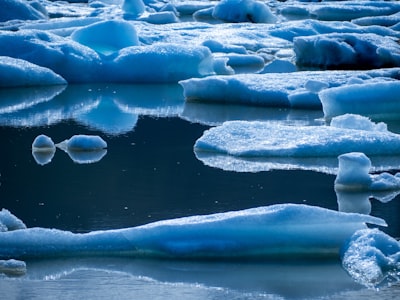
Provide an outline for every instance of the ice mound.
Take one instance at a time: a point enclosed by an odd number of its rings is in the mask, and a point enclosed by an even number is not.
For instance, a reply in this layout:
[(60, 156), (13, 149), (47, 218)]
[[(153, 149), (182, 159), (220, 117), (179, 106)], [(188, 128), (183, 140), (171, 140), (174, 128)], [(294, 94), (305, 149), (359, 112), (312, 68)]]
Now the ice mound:
[[(46, 19), (47, 15), (45, 10), (42, 6), (41, 9), (35, 9), (35, 5), (31, 5), (31, 3), (27, 1), (21, 0), (2, 0), (1, 7), (0, 18), (0, 22), (3, 22), (11, 20), (35, 20)], [(38, 5), (40, 4), (35, 3)]]
[(96, 51), (96, 52), (108, 55), (127, 47), (140, 45), (135, 28), (128, 22), (120, 20), (107, 20), (92, 24), (76, 30), (71, 36), (73, 40), (90, 48)]
[(82, 234), (75, 234), (70, 232), (53, 229), (33, 228), (0, 233), (0, 258), (15, 258), (96, 255), (128, 255), (136, 257), (202, 258), (239, 258), (281, 256), (308, 256), (312, 257), (329, 256), (338, 256), (340, 247), (358, 230), (367, 228), (365, 223), (387, 226), (384, 220), (367, 215), (344, 213), (313, 206), (290, 204), (283, 204), (201, 216), (193, 216), (156, 222), (141, 226), (117, 230), (98, 231)]
[(342, 250), (342, 262), (343, 266), (355, 281), (368, 287), (377, 287), (385, 283), (396, 282), (399, 280), (400, 264), (400, 244), (398, 241), (377, 229), (365, 229), (356, 232), (344, 246)]
[(65, 151), (93, 151), (102, 150), (106, 148), (107, 148), (107, 144), (100, 136), (86, 135), (75, 135), (68, 139), (63, 141), (55, 145), (59, 148)]
[(212, 16), (217, 19), (222, 20), (228, 22), (242, 22), (265, 23), (275, 23), (277, 20), (276, 16), (273, 14), (269, 8), (264, 2), (252, 0), (222, 0), (215, 6), (212, 12)]
[(368, 69), (386, 67), (393, 67), (400, 66), (400, 46), (395, 40), (390, 37), (385, 37), (374, 34), (336, 33), (330, 34), (322, 34), (311, 36), (298, 37), (294, 38), (294, 50), (296, 54), (296, 63), (298, 66), (319, 67), (330, 69), (352, 68), (353, 69)]
[(56, 74), (51, 70), (47, 68), (41, 67), (24, 60), (4, 56), (0, 56), (0, 87), (15, 87), (28, 86), (51, 85), (59, 85), (67, 83), (62, 77)]
[(26, 226), (21, 220), (14, 216), (11, 212), (6, 209), (3, 208), (0, 212), (0, 232), (5, 232), (17, 230), (26, 229)]
[[(359, 129), (329, 126), (291, 126), (279, 125), (268, 122), (252, 121), (227, 121), (221, 125), (205, 131), (202, 136), (196, 142), (194, 146), (195, 152), (202, 151), (236, 156), (249, 157), (319, 157), (336, 156), (350, 152), (362, 152), (368, 155), (398, 155), (400, 147), (400, 135), (386, 131), (380, 131), (364, 129)], [(351, 115), (343, 118), (342, 124), (346, 123), (346, 118), (354, 119)]]
[(346, 85), (325, 90), (320, 92), (319, 96), (322, 103), (324, 114), (326, 119), (329, 119), (335, 116), (348, 113), (359, 114), (369, 116), (376, 118), (384, 118), (389, 119), (391, 118), (398, 119), (400, 115), (400, 108), (398, 96), (400, 93), (400, 82), (395, 81), (393, 82), (375, 82), (350, 85)]

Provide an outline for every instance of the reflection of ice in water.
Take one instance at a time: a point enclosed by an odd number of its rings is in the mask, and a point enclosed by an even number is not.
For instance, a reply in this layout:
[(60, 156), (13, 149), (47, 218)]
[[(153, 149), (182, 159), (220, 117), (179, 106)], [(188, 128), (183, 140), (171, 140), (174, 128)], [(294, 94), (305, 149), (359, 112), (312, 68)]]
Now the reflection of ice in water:
[(38, 164), (43, 165), (51, 162), (57, 147), (66, 152), (74, 162), (81, 164), (95, 163), (101, 160), (107, 154), (107, 144), (100, 136), (82, 135), (76, 135), (68, 139), (56, 144), (48, 137), (44, 135), (40, 135), (34, 139), (32, 146), (32, 154)]

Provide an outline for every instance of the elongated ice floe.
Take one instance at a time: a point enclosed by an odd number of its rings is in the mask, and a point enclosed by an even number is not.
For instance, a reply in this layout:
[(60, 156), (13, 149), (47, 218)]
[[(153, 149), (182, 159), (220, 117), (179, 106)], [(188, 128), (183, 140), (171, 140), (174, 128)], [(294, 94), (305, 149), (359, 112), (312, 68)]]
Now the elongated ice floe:
[(16, 258), (93, 255), (125, 255), (137, 257), (203, 258), (234, 258), (280, 256), (309, 256), (313, 257), (326, 256), (338, 256), (340, 248), (344, 242), (358, 230), (367, 228), (365, 223), (386, 226), (385, 220), (367, 215), (344, 213), (313, 206), (290, 204), (282, 204), (244, 210), (200, 216), (193, 216), (156, 222), (137, 227), (116, 230), (98, 231), (82, 234), (76, 234), (71, 232), (44, 228), (32, 228), (2, 232), (0, 234), (0, 259)]
[(321, 157), (336, 156), (350, 152), (362, 152), (367, 155), (400, 155), (400, 135), (388, 131), (378, 126), (370, 128), (371, 121), (361, 116), (346, 115), (338, 117), (339, 121), (335, 122), (335, 126), (288, 126), (256, 121), (228, 121), (219, 126), (206, 130), (194, 145), (195, 152), (203, 151), (242, 157)]

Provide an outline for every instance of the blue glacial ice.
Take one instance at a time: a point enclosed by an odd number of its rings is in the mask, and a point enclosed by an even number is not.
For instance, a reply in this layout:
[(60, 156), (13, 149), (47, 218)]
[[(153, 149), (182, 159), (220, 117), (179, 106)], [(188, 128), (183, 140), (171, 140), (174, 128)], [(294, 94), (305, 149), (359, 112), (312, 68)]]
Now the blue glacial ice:
[[(337, 117), (331, 126), (291, 126), (279, 125), (268, 122), (250, 121), (229, 121), (205, 131), (202, 136), (196, 141), (194, 146), (195, 152), (206, 152), (243, 157), (323, 157), (336, 156), (350, 152), (362, 152), (368, 155), (383, 155), (394, 156), (399, 155), (400, 135), (391, 132), (380, 126), (376, 126), (371, 130), (371, 121), (365, 117), (350, 115)], [(359, 125), (363, 128), (354, 128), (354, 123)]]
[[(290, 204), (283, 204), (208, 215), (187, 217), (156, 222), (141, 226), (116, 230), (96, 231), (80, 234), (55, 229), (37, 228), (6, 230), (0, 233), (0, 259), (22, 259), (30, 257), (79, 256), (84, 255), (95, 256), (126, 255), (136, 257), (202, 258), (238, 258), (283, 256), (330, 257), (338, 257), (340, 246), (358, 230), (366, 228), (366, 223), (385, 226), (385, 221), (379, 218), (358, 214), (344, 213), (313, 206)], [(23, 223), (15, 217), (14, 223)]]

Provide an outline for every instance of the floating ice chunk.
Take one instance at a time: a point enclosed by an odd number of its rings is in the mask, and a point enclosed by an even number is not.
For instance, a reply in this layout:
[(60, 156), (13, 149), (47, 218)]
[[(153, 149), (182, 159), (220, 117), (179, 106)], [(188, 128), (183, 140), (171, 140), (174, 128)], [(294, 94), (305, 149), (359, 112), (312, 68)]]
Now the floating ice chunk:
[(9, 259), (11, 260), (0, 260), (0, 272), (9, 276), (20, 276), (25, 274), (26, 272), (26, 264), (25, 262), (13, 259)]
[(392, 175), (386, 172), (376, 175), (370, 175), (371, 163), (370, 159), (363, 153), (355, 152), (343, 154), (338, 157), (339, 161), (339, 168), (335, 183), (335, 189), (338, 190), (391, 190), (400, 189), (400, 174), (396, 175)]
[(145, 12), (145, 5), (143, 1), (141, 0), (124, 0), (122, 6), (122, 10), (124, 11), (126, 16), (135, 18), (138, 17)]
[(127, 82), (150, 83), (170, 83), (189, 78), (196, 77), (201, 77), (214, 74), (214, 60), (209, 48), (202, 46), (196, 46), (161, 43), (147, 46), (135, 46), (122, 49), (114, 60), (107, 62), (106, 71), (104, 75), (104, 80), (110, 82)]
[(100, 136), (88, 135), (75, 135), (70, 138), (60, 143), (56, 144), (56, 146), (65, 151), (93, 151), (102, 150), (106, 148), (107, 148), (107, 144)]
[(15, 216), (8, 210), (3, 208), (0, 212), (0, 232), (4, 232), (17, 230), (26, 229), (26, 225), (19, 219)]
[(95, 163), (99, 161), (106, 155), (107, 151), (107, 144), (100, 136), (86, 135), (75, 135), (69, 139), (68, 139), (57, 144), (55, 146), (66, 152), (75, 163), (82, 164), (86, 164)]
[(366, 82), (362, 84), (346, 85), (338, 87), (327, 89), (320, 92), (319, 95), (323, 108), (324, 113), (326, 120), (336, 116), (349, 113), (364, 115), (380, 119), (398, 119), (400, 116), (400, 106), (398, 96), (400, 93), (400, 82), (384, 82)]
[(233, 258), (281, 256), (331, 256), (338, 257), (341, 245), (358, 230), (367, 228), (365, 223), (386, 226), (385, 220), (366, 215), (342, 213), (314, 206), (290, 204), (283, 204), (217, 214), (187, 217), (151, 223), (143, 226), (117, 230), (95, 231), (85, 234), (74, 234), (70, 232), (52, 229), (36, 228), (0, 233), (0, 258), (7, 258), (97, 255), (130, 255), (136, 257), (205, 258)]
[(33, 142), (32, 145), (32, 154), (35, 160), (38, 164), (43, 165), (50, 163), (52, 159), (54, 156), (56, 149), (55, 145), (51, 138), (45, 135), (41, 134), (41, 135), (37, 136)]
[(73, 40), (89, 47), (97, 52), (107, 55), (118, 51), (123, 48), (133, 46), (139, 45), (138, 37), (134, 26), (128, 22), (120, 20), (105, 20), (107, 21), (98, 22), (76, 30), (71, 36)]
[(360, 69), (400, 66), (400, 45), (390, 37), (385, 37), (374, 34), (367, 34), (334, 33), (330, 34), (321, 34), (313, 36), (294, 37), (294, 50), (296, 54), (296, 65), (301, 66), (321, 67), (330, 69), (337, 68), (349, 68)]
[(47, 68), (41, 67), (24, 60), (4, 56), (0, 56), (0, 87), (38, 86), (43, 85), (59, 85), (67, 83), (62, 77), (56, 74), (51, 70)]
[(40, 9), (39, 10), (35, 8), (35, 5), (32, 5), (30, 2), (22, 0), (2, 0), (1, 6), (0, 17), (0, 22), (3, 22), (11, 20), (36, 20), (48, 18), (47, 17), (46, 13)]
[(355, 129), (339, 128), (328, 126), (285, 126), (274, 124), (268, 122), (228, 121), (221, 125), (205, 131), (202, 137), (197, 140), (194, 146), (195, 151), (205, 151), (236, 156), (253, 157), (319, 157), (336, 156), (350, 152), (362, 152), (368, 155), (396, 155), (400, 154), (400, 135), (389, 132), (360, 130)]
[[(98, 136), (84, 135), (75, 135), (66, 141), (56, 145), (62, 149), (66, 149), (77, 151), (89, 151), (107, 148), (107, 144), (102, 138)], [(65, 148), (64, 147), (65, 144)]]
[(212, 14), (214, 18), (222, 20), (228, 22), (242, 22), (265, 23), (274, 23), (278, 20), (265, 3), (253, 0), (223, 0), (215, 6)]
[(365, 286), (373, 288), (388, 283), (398, 282), (399, 278), (398, 275), (400, 271), (400, 244), (398, 241), (377, 229), (365, 229), (356, 232), (344, 246), (342, 250), (342, 265), (354, 280)]
[(99, 71), (101, 61), (97, 53), (91, 49), (80, 44), (68, 38), (64, 38), (44, 31), (34, 30), (20, 30), (16, 32), (3, 31), (0, 36), (0, 55), (8, 56), (25, 60), (43, 67), (50, 69), (61, 76), (69, 82), (80, 82), (95, 81), (102, 75)]

